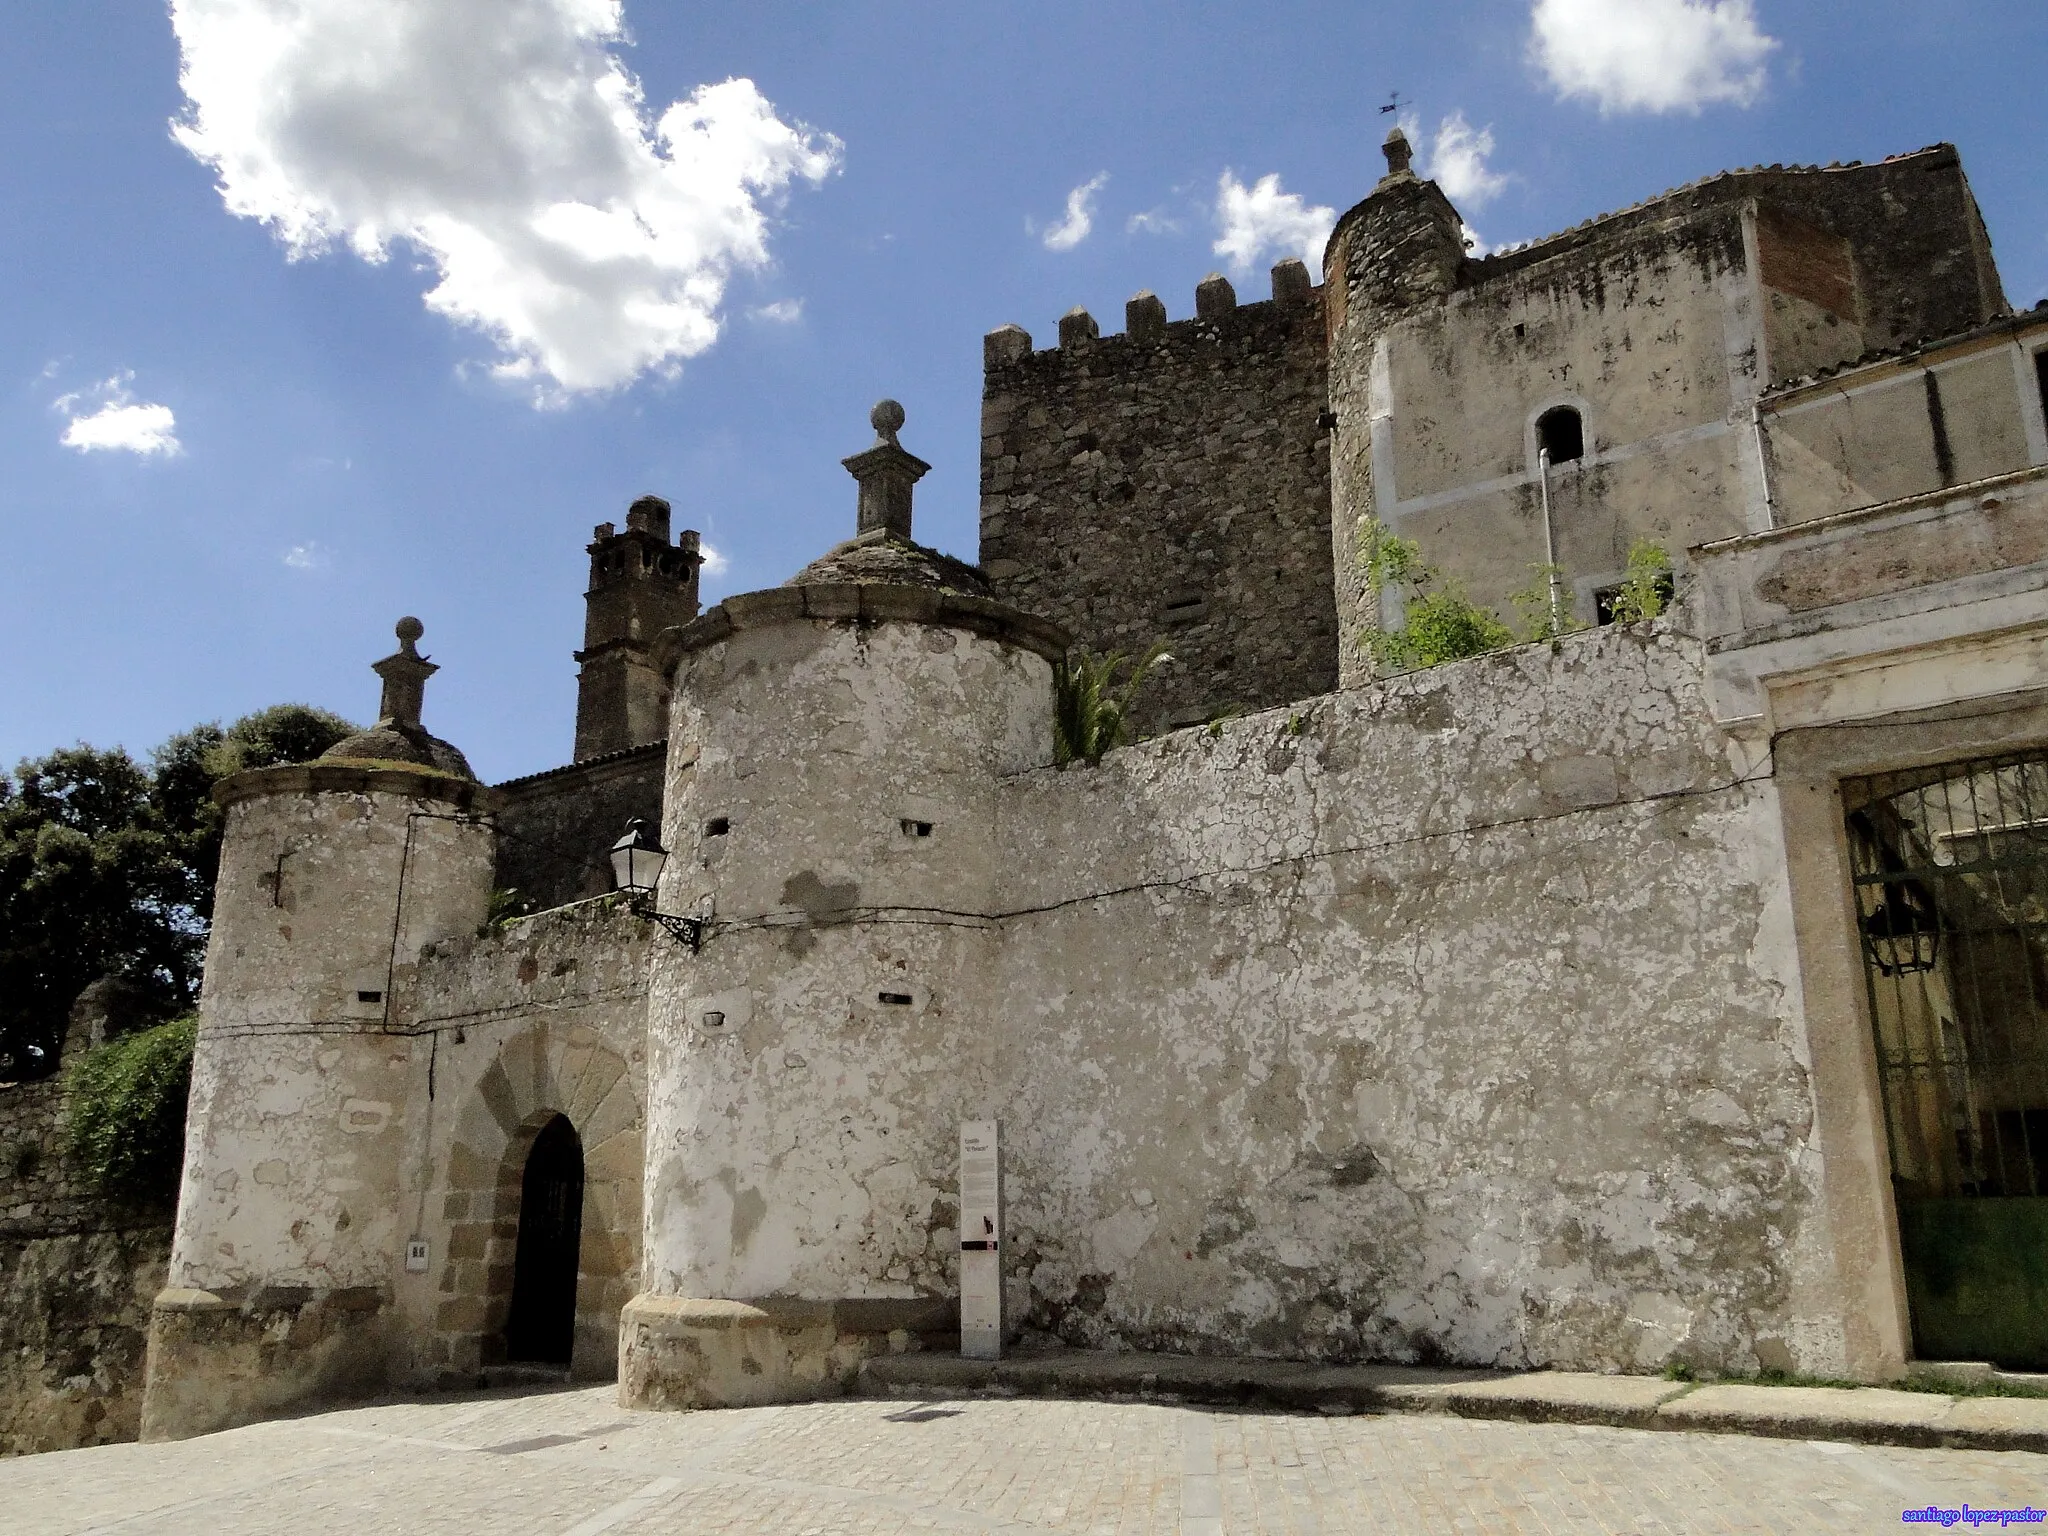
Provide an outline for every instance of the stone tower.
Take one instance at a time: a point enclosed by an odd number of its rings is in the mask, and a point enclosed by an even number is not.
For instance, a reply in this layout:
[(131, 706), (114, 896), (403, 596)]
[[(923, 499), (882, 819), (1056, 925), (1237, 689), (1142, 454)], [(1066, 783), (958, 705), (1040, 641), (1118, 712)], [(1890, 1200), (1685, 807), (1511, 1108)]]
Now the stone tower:
[(671, 852), (659, 892), (662, 910), (712, 916), (700, 953), (662, 948), (650, 997), (645, 1286), (622, 1318), (622, 1400), (645, 1406), (703, 1405), (800, 1397), (895, 1331), (942, 1327), (958, 1253), (954, 1233), (933, 1224), (933, 1203), (952, 1187), (958, 1121), (989, 1113), (991, 934), (985, 920), (1000, 862), (994, 808), (998, 779), (1051, 761), (1051, 665), (1068, 643), (1055, 627), (994, 602), (975, 569), (910, 541), (910, 486), (924, 466), (896, 444), (902, 409), (885, 401), (872, 414), (878, 442), (845, 463), (861, 484), (861, 531), (777, 589), (730, 597), (672, 638), (676, 663), (664, 827)]
[(661, 740), (666, 727), (668, 689), (653, 655), (653, 642), (663, 629), (687, 623), (698, 614), (699, 534), (686, 529), (671, 543), (671, 504), (650, 494), (632, 502), (622, 533), (609, 523), (597, 525), (588, 552), (591, 558), (584, 648), (575, 654), (580, 666), (574, 757), (577, 762)]
[(1398, 127), (1384, 141), (1387, 172), (1367, 198), (1339, 219), (1324, 253), (1325, 312), (1329, 344), (1329, 399), (1335, 422), (1331, 464), (1333, 571), (1336, 595), (1340, 687), (1356, 687), (1372, 679), (1372, 664), (1359, 645), (1359, 631), (1378, 626), (1378, 595), (1363, 578), (1360, 544), (1377, 516), (1372, 469), (1375, 441), (1392, 409), (1384, 373), (1373, 368), (1375, 343), (1388, 324), (1414, 306), (1444, 301), (1454, 289), (1464, 254), (1462, 219), (1435, 182), (1421, 179), (1411, 169), (1412, 149)]
[(414, 1212), (406, 1208), (408, 1108), (429, 1089), (426, 1042), (415, 1043), (393, 1011), (425, 946), (477, 928), (491, 893), (495, 833), (488, 819), (490, 797), (455, 747), (428, 734), (419, 720), (424, 681), (437, 668), (415, 649), (422, 626), (410, 617), (398, 624), (399, 650), (374, 666), (384, 682), (379, 721), (310, 763), (241, 772), (215, 788), (227, 817), (193, 1068), (184, 1170), (168, 1282), (152, 1309), (143, 1437), (171, 1439), (249, 1421), (302, 1401), (382, 1387), (398, 1347), (392, 1301)]

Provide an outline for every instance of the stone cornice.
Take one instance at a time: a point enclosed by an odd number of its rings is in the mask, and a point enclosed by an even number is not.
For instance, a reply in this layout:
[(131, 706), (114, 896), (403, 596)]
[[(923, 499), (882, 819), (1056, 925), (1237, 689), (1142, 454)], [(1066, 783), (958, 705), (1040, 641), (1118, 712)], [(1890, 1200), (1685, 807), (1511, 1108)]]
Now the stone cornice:
[(806, 584), (731, 596), (687, 625), (665, 630), (655, 645), (664, 674), (670, 674), (684, 655), (709, 647), (742, 630), (807, 620), (862, 623), (901, 622), (963, 629), (1037, 654), (1055, 663), (1064, 657), (1072, 642), (1068, 633), (1053, 623), (989, 599), (924, 587), (866, 584)]
[(249, 799), (286, 794), (342, 793), (374, 793), (445, 802), (465, 811), (490, 812), (498, 808), (499, 796), (478, 782), (419, 765), (342, 761), (325, 761), (248, 770), (226, 777), (214, 786), (211, 797), (224, 808)]

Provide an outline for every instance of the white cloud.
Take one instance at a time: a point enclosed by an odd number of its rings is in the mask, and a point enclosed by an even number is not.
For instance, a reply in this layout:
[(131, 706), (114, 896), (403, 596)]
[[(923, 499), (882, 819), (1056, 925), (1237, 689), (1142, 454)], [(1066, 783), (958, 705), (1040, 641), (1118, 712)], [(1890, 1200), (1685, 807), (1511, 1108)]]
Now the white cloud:
[(1136, 233), (1170, 235), (1181, 233), (1183, 225), (1160, 208), (1132, 214), (1125, 225), (1127, 233)]
[(1780, 44), (1760, 30), (1752, 0), (1535, 0), (1532, 13), (1531, 57), (1560, 95), (1591, 100), (1605, 113), (1691, 111), (1720, 101), (1748, 107), (1761, 94), (1766, 78), (1765, 60)]
[(706, 85), (655, 114), (613, 49), (625, 41), (620, 0), (170, 0), (188, 109), (173, 131), (181, 144), (216, 170), (228, 210), (265, 223), (296, 259), (343, 244), (369, 262), (383, 261), (395, 243), (414, 247), (438, 276), (424, 300), (430, 309), (489, 336), (501, 350), (497, 374), (535, 381), (542, 397), (621, 386), (649, 371), (667, 374), (714, 343), (728, 275), (767, 264), (769, 215), (791, 182), (820, 182), (841, 163), (840, 140), (782, 120), (749, 79)]
[[(121, 451), (144, 456), (176, 456), (184, 451), (176, 435), (174, 411), (162, 404), (135, 401), (127, 386), (133, 381), (133, 371), (124, 371), (84, 391), (68, 393), (53, 401), (53, 408), (70, 418), (60, 438), (61, 444), (82, 452)], [(98, 404), (88, 412), (82, 408), (88, 400)]]
[(791, 324), (801, 319), (804, 301), (800, 298), (784, 298), (752, 309), (748, 312), (755, 319), (774, 323)]
[(1461, 112), (1454, 112), (1442, 120), (1424, 158), (1424, 175), (1436, 182), (1447, 197), (1462, 210), (1482, 208), (1507, 188), (1509, 176), (1492, 170), (1487, 161), (1496, 148), (1491, 126), (1474, 130)]
[(1057, 253), (1072, 250), (1085, 240), (1093, 230), (1093, 200), (1109, 179), (1106, 170), (1068, 193), (1063, 218), (1045, 229), (1041, 237), (1044, 247)]
[(329, 552), (318, 543), (309, 541), (292, 547), (282, 557), (283, 565), (296, 570), (311, 570), (323, 568), (329, 563)]
[(708, 543), (700, 543), (701, 569), (702, 574), (714, 578), (723, 576), (729, 568), (729, 559), (720, 551)]
[(1297, 255), (1316, 273), (1336, 217), (1334, 208), (1306, 204), (1301, 196), (1282, 192), (1278, 173), (1266, 175), (1249, 188), (1239, 182), (1231, 171), (1225, 170), (1219, 181), (1215, 212), (1220, 233), (1212, 248), (1215, 254), (1227, 257), (1238, 271), (1248, 271), (1264, 254)]

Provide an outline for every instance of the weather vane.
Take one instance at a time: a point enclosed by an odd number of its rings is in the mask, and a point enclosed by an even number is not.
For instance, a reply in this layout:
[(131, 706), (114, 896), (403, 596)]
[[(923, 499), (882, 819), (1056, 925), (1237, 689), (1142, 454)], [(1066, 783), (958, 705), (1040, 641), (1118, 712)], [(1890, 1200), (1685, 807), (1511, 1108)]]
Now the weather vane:
[(1404, 102), (1397, 90), (1390, 93), (1389, 101), (1378, 108), (1379, 113), (1383, 115), (1397, 113), (1400, 108), (1411, 103)]

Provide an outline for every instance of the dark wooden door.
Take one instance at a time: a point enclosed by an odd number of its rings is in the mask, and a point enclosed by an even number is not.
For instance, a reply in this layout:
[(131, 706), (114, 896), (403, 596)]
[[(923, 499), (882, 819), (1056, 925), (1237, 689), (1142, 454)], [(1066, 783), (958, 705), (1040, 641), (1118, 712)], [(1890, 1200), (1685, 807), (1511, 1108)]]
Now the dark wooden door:
[(537, 1135), (524, 1169), (511, 1310), (506, 1335), (508, 1360), (567, 1365), (570, 1361), (574, 1327), (584, 1175), (581, 1143), (567, 1117), (556, 1116)]

